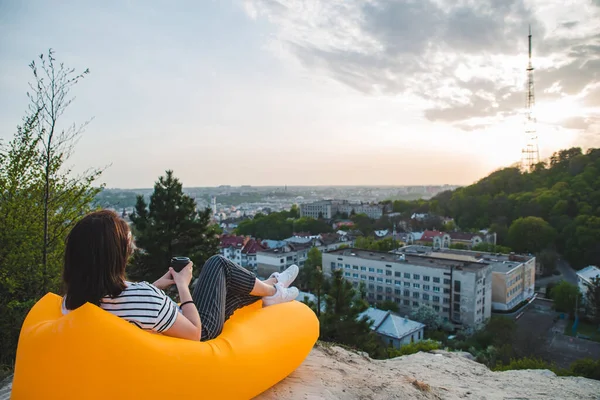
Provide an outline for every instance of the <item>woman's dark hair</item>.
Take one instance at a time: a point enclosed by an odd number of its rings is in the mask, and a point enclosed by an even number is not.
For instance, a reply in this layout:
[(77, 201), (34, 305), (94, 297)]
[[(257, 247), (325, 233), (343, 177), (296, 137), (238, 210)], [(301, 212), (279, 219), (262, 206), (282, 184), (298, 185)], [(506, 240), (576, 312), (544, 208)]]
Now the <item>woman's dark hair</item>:
[(87, 302), (98, 305), (104, 296), (116, 297), (125, 289), (125, 270), (128, 259), (132, 253), (132, 241), (129, 226), (115, 212), (106, 210), (89, 213), (75, 225), (69, 234), (66, 241), (63, 278), (65, 293), (65, 305), (67, 309), (72, 310), (81, 306)]

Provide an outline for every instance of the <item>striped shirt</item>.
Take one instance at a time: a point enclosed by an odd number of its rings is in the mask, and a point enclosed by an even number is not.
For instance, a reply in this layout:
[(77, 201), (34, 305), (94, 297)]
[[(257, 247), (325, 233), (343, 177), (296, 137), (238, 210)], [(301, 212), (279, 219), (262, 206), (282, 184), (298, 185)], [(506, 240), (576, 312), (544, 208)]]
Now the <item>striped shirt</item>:
[[(100, 303), (101, 308), (145, 330), (161, 333), (170, 328), (176, 320), (179, 309), (178, 305), (161, 290), (152, 285), (147, 282), (126, 282), (127, 286), (117, 297), (111, 298), (107, 296), (102, 299)], [(63, 298), (63, 304), (62, 308), (63, 314), (68, 313)]]

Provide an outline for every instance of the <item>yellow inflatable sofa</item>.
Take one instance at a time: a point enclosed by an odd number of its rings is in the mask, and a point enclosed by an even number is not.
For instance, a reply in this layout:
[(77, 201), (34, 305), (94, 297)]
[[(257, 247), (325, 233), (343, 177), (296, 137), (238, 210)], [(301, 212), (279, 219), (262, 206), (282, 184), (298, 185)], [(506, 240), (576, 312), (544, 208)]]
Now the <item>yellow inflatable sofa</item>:
[(295, 370), (308, 355), (319, 335), (319, 323), (313, 311), (302, 303), (296, 301), (263, 308), (260, 301), (237, 311), (226, 323), (222, 334), (214, 340), (201, 342), (173, 338), (147, 332), (89, 303), (66, 315), (61, 314), (61, 297), (49, 292), (31, 309), (22, 327), (19, 340), (11, 400), (30, 399), (158, 399), (181, 400), (204, 399), (250, 399), (274, 385)]

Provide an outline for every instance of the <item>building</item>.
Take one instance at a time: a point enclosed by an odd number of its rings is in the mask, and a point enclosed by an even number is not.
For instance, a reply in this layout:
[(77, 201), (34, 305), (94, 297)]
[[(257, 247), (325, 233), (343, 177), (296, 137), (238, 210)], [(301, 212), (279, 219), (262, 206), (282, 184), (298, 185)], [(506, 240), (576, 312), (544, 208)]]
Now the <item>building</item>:
[(496, 244), (496, 233), (486, 233), (480, 232), (476, 233), (456, 232), (446, 232), (426, 230), (419, 238), (414, 240), (417, 244), (430, 245), (436, 249), (445, 249), (449, 248), (453, 245), (460, 244), (469, 249), (479, 244), (484, 243)]
[(531, 298), (535, 292), (535, 282), (536, 262), (535, 257), (531, 256), (517, 255), (505, 255), (485, 253), (482, 257), (484, 261), (489, 263), (492, 267), (492, 306), (493, 310), (510, 310), (517, 306), (522, 302)]
[(274, 272), (282, 272), (288, 267), (294, 264), (298, 265), (301, 268), (304, 264), (308, 256), (308, 252), (312, 246), (311, 244), (306, 244), (286, 243), (283, 247), (261, 250), (256, 253), (257, 267), (256, 271), (258, 276), (264, 277), (268, 277)]
[(377, 204), (359, 203), (351, 203), (346, 200), (322, 200), (317, 202), (301, 204), (300, 207), (300, 213), (302, 217), (311, 217), (316, 219), (320, 218), (331, 219), (337, 214), (344, 214), (349, 215), (353, 213), (358, 214), (365, 214), (373, 219), (378, 219), (382, 217), (384, 209), (382, 205)]
[(424, 333), (425, 325), (421, 323), (404, 318), (391, 312), (370, 307), (359, 315), (359, 319), (365, 316), (373, 322), (371, 328), (382, 340), (386, 346), (399, 348), (404, 345), (420, 341), (424, 338)]
[(600, 269), (595, 266), (589, 266), (577, 272), (579, 289), (584, 301), (586, 300), (588, 288), (592, 285), (592, 279), (596, 278), (600, 279)]
[(257, 266), (257, 252), (265, 249), (265, 247), (259, 242), (249, 237), (230, 235), (222, 235), (220, 240), (219, 253), (226, 258), (252, 271), (255, 271)]
[(422, 305), (431, 306), (443, 318), (457, 324), (476, 327), (484, 323), (491, 317), (492, 269), (488, 263), (465, 260), (458, 256), (450, 257), (441, 257), (430, 248), (419, 246), (408, 246), (391, 253), (354, 249), (342, 249), (323, 254), (323, 267), (326, 274), (331, 274), (334, 270), (343, 269), (344, 277), (357, 286), (361, 282), (366, 283), (368, 300), (374, 302), (388, 300), (397, 302), (401, 314), (407, 314)]

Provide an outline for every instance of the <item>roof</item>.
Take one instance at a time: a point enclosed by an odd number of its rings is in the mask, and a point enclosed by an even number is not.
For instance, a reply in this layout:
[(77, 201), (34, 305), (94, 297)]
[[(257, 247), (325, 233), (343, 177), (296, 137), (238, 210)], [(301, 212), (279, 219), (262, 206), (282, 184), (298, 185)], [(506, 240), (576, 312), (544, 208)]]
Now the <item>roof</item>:
[(220, 246), (221, 248), (230, 247), (242, 247), (248, 239), (249, 238), (243, 237), (245, 236), (227, 235), (222, 235), (220, 239)]
[(264, 248), (262, 244), (256, 240), (254, 239), (249, 239), (245, 245), (242, 250), (242, 253), (247, 254), (256, 254), (258, 250), (259, 251), (264, 250)]
[(578, 273), (576, 274), (584, 280), (590, 282), (592, 278), (599, 277), (600, 279), (600, 270), (598, 267), (594, 266), (589, 266), (577, 272)]
[(440, 231), (434, 231), (426, 230), (423, 234), (421, 238), (416, 240), (427, 241), (432, 241), (434, 237), (440, 237), (444, 235), (444, 233)]
[(344, 238), (344, 239), (341, 237), (346, 235), (340, 235), (336, 233), (326, 233), (320, 235), (321, 237), (321, 242), (325, 245), (327, 245), (337, 243), (344, 241), (348, 241)]
[(383, 237), (388, 235), (389, 231), (389, 230), (385, 229), (387, 230), (378, 230), (374, 231), (375, 235), (378, 237)]
[(452, 240), (457, 240), (470, 241), (476, 236), (480, 236), (482, 235), (472, 233), (458, 232), (450, 232), (449, 235)]
[(359, 318), (366, 316), (373, 321), (372, 330), (379, 334), (396, 339), (401, 339), (426, 327), (424, 324), (401, 317), (389, 311), (385, 311), (371, 307), (359, 315)]

